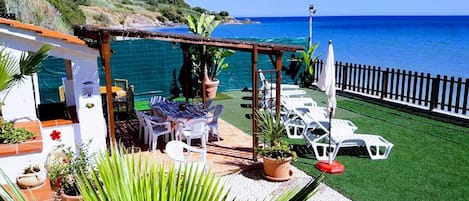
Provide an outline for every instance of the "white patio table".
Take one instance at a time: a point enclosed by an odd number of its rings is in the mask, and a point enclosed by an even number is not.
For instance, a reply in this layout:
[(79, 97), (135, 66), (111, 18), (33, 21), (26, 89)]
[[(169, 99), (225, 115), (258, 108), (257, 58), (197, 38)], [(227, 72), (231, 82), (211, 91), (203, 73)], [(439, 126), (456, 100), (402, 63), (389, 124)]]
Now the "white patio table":
[(170, 138), (174, 139), (174, 134), (177, 128), (177, 124), (180, 120), (185, 123), (193, 119), (208, 118), (207, 113), (202, 110), (199, 106), (193, 105), (186, 102), (174, 101), (163, 101), (153, 105), (152, 108), (153, 115), (161, 117), (167, 121), (171, 121), (172, 123), (173, 134)]

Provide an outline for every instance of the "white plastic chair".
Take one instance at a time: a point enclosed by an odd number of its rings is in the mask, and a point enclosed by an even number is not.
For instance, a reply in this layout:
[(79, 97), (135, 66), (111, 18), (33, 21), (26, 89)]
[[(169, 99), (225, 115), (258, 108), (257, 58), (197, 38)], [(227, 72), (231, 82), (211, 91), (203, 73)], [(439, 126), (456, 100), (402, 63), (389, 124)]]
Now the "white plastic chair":
[(199, 153), (200, 155), (200, 160), (191, 163), (196, 166), (192, 168), (198, 168), (198, 171), (206, 171), (206, 150), (194, 148), (180, 141), (174, 140), (176, 141), (171, 141), (166, 144), (166, 146), (165, 150), (168, 155), (173, 161), (175, 163), (175, 167), (178, 168), (184, 167), (187, 165), (188, 161), (187, 161), (185, 156), (184, 155), (184, 150), (185, 148), (188, 152), (188, 153), (192, 152)]
[(151, 142), (150, 147), (154, 153), (157, 147), (157, 141), (159, 136), (172, 133), (171, 132), (171, 122), (156, 122), (150, 119), (150, 116), (145, 115), (144, 118), (145, 124), (146, 122), (147, 131), (146, 135), (148, 136), (149, 142)]
[[(143, 134), (147, 132), (146, 129), (146, 124), (144, 118), (144, 114), (141, 112), (143, 111), (135, 110), (136, 115), (139, 122), (139, 140), (142, 140)], [(147, 143), (146, 141), (145, 143)]]
[[(201, 145), (203, 149), (206, 149), (206, 142), (208, 138), (208, 134), (209, 128), (208, 129), (207, 119), (203, 118), (199, 118), (201, 119), (195, 119), (188, 121), (190, 122), (185, 123), (181, 121), (178, 121), (178, 126), (176, 136), (176, 140), (182, 141), (183, 138), (186, 139), (186, 143), (190, 146), (191, 146), (191, 140), (194, 139), (201, 139)], [(190, 151), (189, 149), (189, 153), (190, 155)]]
[(212, 119), (208, 124), (210, 131), (211, 134), (217, 136), (217, 140), (220, 141), (219, 131), (218, 126), (218, 119), (220, 114), (222, 113), (223, 109), (223, 105), (217, 105), (215, 106), (214, 107), (214, 111)]

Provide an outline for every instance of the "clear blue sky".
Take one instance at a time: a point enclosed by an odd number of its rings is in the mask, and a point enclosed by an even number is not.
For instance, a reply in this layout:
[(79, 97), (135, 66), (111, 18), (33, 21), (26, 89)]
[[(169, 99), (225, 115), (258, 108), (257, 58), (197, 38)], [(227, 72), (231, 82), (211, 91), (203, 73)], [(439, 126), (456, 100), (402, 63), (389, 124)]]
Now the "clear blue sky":
[(314, 1), (308, 0), (185, 0), (191, 7), (198, 6), (217, 12), (224, 10), (228, 11), (231, 16), (240, 17), (275, 16), (309, 16), (308, 5), (313, 3), (317, 9), (315, 16), (333, 16), (356, 15), (469, 15), (469, 0), (318, 0)]

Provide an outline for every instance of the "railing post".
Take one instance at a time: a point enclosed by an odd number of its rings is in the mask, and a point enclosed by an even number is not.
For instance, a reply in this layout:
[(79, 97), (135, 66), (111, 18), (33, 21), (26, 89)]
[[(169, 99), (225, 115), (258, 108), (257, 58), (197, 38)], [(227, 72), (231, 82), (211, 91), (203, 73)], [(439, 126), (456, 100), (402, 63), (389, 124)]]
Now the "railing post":
[(438, 76), (432, 81), (432, 87), (430, 103), (430, 111), (437, 107), (438, 101), (439, 90), (440, 82), (440, 75), (436, 75)]
[(381, 99), (385, 99), (383, 98), (387, 97), (387, 84), (388, 80), (389, 68), (385, 68), (387, 69), (383, 72), (382, 82), (381, 87), (382, 85), (381, 92)]

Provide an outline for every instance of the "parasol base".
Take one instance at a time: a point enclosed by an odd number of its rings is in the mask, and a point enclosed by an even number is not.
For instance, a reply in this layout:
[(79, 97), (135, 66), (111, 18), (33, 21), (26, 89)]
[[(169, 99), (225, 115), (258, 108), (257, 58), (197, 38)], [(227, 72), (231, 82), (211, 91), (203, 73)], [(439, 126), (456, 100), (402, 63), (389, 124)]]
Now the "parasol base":
[(337, 161), (333, 161), (330, 163), (327, 161), (320, 161), (314, 166), (318, 169), (323, 172), (325, 172), (331, 174), (338, 174), (342, 173), (345, 169), (344, 165)]

